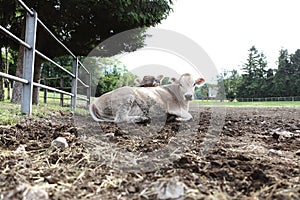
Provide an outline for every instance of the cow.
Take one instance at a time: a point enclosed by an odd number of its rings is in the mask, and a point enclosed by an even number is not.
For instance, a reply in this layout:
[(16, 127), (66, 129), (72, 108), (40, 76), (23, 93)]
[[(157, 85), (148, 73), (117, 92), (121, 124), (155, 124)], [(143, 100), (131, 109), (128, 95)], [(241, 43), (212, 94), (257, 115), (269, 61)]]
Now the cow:
[(141, 87), (155, 87), (161, 85), (161, 82), (164, 77), (163, 75), (160, 75), (156, 77), (148, 75), (146, 76), (144, 76), (142, 80), (140, 78), (136, 78), (134, 82), (135, 82), (136, 86)]
[(149, 122), (151, 119), (149, 115), (150, 112), (162, 112), (167, 115), (175, 116), (175, 121), (188, 121), (192, 119), (192, 115), (188, 112), (189, 106), (189, 102), (194, 98), (194, 87), (201, 84), (205, 81), (202, 77), (194, 81), (191, 76), (192, 75), (187, 73), (180, 76), (181, 77), (172, 84), (154, 87), (133, 87), (125, 86), (104, 94), (93, 101), (90, 106), (90, 113), (93, 119), (98, 122), (132, 123)]

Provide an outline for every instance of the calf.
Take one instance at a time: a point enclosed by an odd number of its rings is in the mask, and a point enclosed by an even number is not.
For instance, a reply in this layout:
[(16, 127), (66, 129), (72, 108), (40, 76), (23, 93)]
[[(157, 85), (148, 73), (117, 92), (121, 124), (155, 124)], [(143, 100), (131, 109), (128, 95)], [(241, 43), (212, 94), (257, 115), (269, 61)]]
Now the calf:
[(134, 80), (136, 81), (135, 82), (136, 86), (141, 87), (155, 87), (161, 85), (161, 82), (164, 76), (162, 75), (160, 75), (156, 77), (147, 75), (148, 76), (144, 76), (142, 80), (138, 78)]
[(192, 78), (190, 74), (183, 74), (178, 80), (171, 84), (162, 86), (152, 87), (127, 87), (129, 86), (122, 87), (107, 93), (95, 99), (90, 106), (90, 113), (94, 120), (100, 122), (113, 122), (118, 123), (125, 122), (130, 123), (145, 122), (150, 120), (149, 112), (153, 112), (153, 107), (158, 112), (175, 116), (177, 121), (187, 121), (192, 119), (192, 115), (188, 112), (189, 106), (189, 102), (193, 99), (195, 86), (203, 83), (205, 79), (200, 78), (195, 81)]

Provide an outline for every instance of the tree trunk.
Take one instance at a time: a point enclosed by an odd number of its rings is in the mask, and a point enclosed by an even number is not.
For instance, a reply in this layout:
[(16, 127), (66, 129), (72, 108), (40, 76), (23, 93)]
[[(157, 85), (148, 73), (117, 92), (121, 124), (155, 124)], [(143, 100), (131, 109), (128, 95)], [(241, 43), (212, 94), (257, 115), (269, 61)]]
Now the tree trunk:
[[(41, 61), (40, 57), (36, 57), (35, 59), (34, 72), (34, 76), (33, 81), (37, 83), (40, 83), (41, 71), (41, 67), (42, 59)], [(39, 94), (40, 88), (38, 87), (33, 87), (33, 104), (37, 105), (39, 102)]]
[[(15, 81), (13, 86), (13, 90), (11, 102), (15, 103), (19, 103), (21, 102), (22, 88), (22, 83)], [(21, 45), (20, 44), (19, 50), (17, 62), (16, 75), (18, 77), (22, 78), (23, 74), (23, 63), (24, 51), (24, 47)]]
[[(4, 78), (2, 77), (0, 77), (0, 101), (4, 101)], [(2, 56), (2, 51), (0, 47), (0, 72), (5, 72), (4, 67)]]
[[(23, 65), (24, 51), (24, 47), (21, 45), (20, 44), (18, 55), (17, 61), (16, 76), (20, 78), (24, 77), (23, 76)], [(11, 101), (13, 103), (20, 103), (21, 101), (22, 90), (22, 86), (23, 84), (19, 82), (15, 81), (14, 82), (13, 87), (13, 91)], [(20, 38), (24, 40), (25, 36), (25, 20), (24, 23), (22, 25), (21, 37)]]
[[(9, 71), (9, 65), (8, 52), (8, 48), (9, 47), (5, 48), (5, 58), (6, 62), (5, 67), (5, 73), (7, 73), (8, 75)], [(10, 81), (9, 79), (5, 79), (5, 84), (6, 82), (8, 92), (7, 97), (8, 101), (11, 97), (11, 94), (10, 96), (11, 90), (11, 86)]]

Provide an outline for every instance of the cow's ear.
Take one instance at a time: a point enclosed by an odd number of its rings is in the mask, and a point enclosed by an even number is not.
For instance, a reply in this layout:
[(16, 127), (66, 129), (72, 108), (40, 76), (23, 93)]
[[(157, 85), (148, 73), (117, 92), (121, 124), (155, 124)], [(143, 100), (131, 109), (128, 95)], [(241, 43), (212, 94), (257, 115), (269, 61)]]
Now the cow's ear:
[(199, 78), (195, 81), (194, 85), (200, 85), (205, 82), (205, 79), (203, 78)]
[(137, 86), (141, 84), (141, 82), (142, 82), (140, 78), (136, 78), (134, 81), (134, 82)]
[(173, 83), (179, 83), (179, 82), (175, 77), (171, 77), (173, 78), (170, 78), (170, 81)]
[(160, 82), (164, 77), (164, 75), (161, 75), (157, 76), (157, 78)]

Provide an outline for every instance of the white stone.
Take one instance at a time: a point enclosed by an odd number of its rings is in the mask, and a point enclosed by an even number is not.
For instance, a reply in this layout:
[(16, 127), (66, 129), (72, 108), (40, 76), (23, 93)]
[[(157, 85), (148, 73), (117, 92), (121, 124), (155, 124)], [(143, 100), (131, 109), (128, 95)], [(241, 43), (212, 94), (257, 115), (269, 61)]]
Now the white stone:
[(176, 179), (177, 178), (174, 178), (167, 181), (161, 182), (158, 187), (157, 190), (157, 198), (160, 199), (175, 199), (180, 197), (184, 195), (184, 184)]
[(51, 142), (51, 146), (59, 148), (67, 148), (68, 146), (67, 140), (63, 137), (57, 137), (56, 139)]

